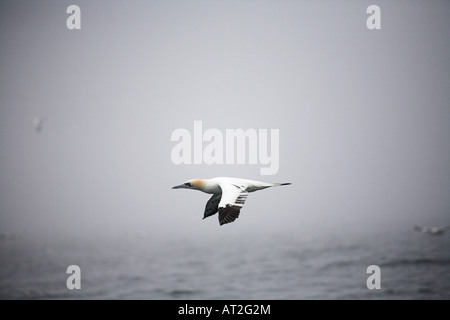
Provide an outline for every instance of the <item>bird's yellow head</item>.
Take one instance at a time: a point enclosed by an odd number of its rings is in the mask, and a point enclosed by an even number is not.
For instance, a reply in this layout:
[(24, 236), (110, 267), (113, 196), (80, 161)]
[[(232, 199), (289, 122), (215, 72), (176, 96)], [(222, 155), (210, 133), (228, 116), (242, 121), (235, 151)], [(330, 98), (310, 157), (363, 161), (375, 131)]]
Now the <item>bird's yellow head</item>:
[(201, 179), (191, 179), (189, 180), (183, 184), (176, 186), (175, 186), (171, 189), (182, 189), (182, 188), (186, 189), (190, 189), (201, 190), (204, 185), (204, 181)]

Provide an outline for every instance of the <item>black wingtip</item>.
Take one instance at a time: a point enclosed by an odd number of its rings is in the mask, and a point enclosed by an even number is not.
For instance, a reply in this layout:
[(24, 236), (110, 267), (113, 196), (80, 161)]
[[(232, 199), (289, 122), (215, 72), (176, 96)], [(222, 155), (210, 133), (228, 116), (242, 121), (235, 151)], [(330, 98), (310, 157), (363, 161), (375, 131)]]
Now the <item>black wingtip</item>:
[(220, 226), (224, 225), (225, 224), (230, 223), (236, 220), (239, 216), (240, 211), (241, 207), (233, 205), (227, 204), (226, 207), (219, 207), (219, 222)]
[(280, 183), (280, 186), (289, 185), (293, 184), (291, 183)]

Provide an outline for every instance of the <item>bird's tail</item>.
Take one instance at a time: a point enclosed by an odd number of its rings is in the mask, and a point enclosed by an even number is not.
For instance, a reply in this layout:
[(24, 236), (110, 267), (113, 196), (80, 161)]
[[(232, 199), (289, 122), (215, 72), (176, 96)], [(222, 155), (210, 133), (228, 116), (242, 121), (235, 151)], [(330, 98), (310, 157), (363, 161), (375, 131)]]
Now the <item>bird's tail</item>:
[(279, 186), (290, 185), (293, 183), (274, 183), (273, 186)]

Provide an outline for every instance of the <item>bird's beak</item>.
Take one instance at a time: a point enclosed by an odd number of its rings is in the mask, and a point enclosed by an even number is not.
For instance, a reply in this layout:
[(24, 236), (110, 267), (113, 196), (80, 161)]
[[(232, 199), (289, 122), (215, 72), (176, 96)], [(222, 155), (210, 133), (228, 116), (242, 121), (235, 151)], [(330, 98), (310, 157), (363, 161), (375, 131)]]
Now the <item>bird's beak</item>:
[(172, 189), (184, 189), (182, 188), (188, 189), (189, 187), (184, 184), (183, 184), (176, 186), (172, 187)]

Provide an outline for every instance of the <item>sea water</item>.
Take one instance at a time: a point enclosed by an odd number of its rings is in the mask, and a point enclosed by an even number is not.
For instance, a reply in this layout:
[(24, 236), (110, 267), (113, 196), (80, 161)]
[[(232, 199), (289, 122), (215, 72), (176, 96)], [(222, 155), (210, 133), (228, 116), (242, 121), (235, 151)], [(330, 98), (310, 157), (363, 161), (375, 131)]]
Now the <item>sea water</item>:
[[(277, 234), (247, 237), (243, 236), (215, 239), (188, 239), (167, 237), (162, 240), (149, 234), (132, 235), (128, 234), (103, 239), (70, 237), (56, 240), (37, 240), (27, 236), (13, 236), (3, 237), (0, 242), (0, 299), (7, 299), (450, 299), (450, 235), (432, 236), (411, 231), (406, 232), (351, 236), (343, 234), (310, 236)], [(70, 265), (80, 266), (81, 289), (68, 290), (66, 283), (69, 275), (65, 272)], [(381, 289), (368, 289), (366, 282), (369, 275), (366, 268), (372, 264), (380, 267)]]

